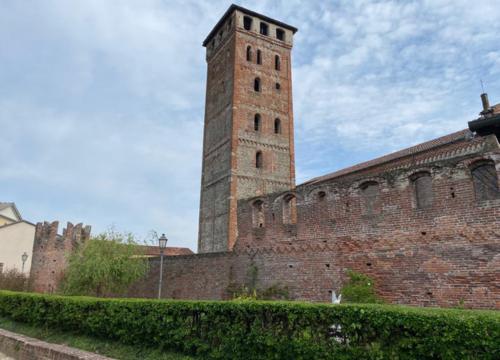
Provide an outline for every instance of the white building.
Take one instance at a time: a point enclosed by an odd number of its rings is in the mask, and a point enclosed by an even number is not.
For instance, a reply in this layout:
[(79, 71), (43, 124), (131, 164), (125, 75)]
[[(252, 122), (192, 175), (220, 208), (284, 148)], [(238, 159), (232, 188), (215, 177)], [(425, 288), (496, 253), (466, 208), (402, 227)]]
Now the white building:
[[(35, 230), (35, 224), (22, 219), (21, 215), (17, 209), (14, 203), (8, 203), (0, 202), (0, 272), (10, 269), (15, 268), (20, 271), (24, 271), (25, 274), (29, 274), (30, 270)], [(23, 258), (25, 259), (23, 267)]]

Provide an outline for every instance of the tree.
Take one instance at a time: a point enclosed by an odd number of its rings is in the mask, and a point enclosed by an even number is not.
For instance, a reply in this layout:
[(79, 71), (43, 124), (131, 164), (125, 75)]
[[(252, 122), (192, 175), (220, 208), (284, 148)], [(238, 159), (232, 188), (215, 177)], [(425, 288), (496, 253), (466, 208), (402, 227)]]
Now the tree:
[(122, 295), (132, 283), (145, 276), (148, 269), (148, 262), (131, 234), (123, 234), (112, 230), (94, 237), (76, 249), (74, 253), (70, 255), (63, 283), (62, 292), (68, 295), (89, 295), (93, 296)]

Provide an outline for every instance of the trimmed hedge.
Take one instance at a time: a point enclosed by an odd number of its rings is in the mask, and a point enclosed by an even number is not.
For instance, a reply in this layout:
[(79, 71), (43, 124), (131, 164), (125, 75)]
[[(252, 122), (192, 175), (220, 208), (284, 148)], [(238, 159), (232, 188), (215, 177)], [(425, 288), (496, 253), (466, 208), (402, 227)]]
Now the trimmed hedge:
[(244, 301), (240, 302), (151, 300), (137, 299), (102, 299), (86, 297), (69, 297), (0, 291), (0, 315), (18, 321), (97, 337), (113, 339), (129, 344), (158, 347), (214, 359), (494, 359), (500, 358), (500, 313), (495, 311), (482, 311), (418, 308), (384, 305), (337, 305), (281, 302)]

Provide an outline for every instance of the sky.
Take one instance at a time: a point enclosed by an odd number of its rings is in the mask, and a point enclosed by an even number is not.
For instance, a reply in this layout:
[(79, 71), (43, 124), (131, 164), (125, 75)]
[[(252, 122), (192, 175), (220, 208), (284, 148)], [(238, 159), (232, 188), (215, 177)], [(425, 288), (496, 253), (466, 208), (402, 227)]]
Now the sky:
[[(217, 0), (106, 0), (0, 0), (0, 201), (14, 201), (23, 217), (31, 222), (60, 220), (92, 225), (94, 234), (110, 228), (134, 233), (140, 241), (148, 238), (151, 230), (167, 234), (170, 246), (184, 246), (196, 251), (197, 237), (206, 72), (205, 53), (201, 43), (231, 3)], [(242, 6), (297, 27), (292, 58), (297, 183), (467, 127), (467, 121), (477, 118), (480, 109), (481, 78), (493, 104), (500, 102), (500, 8), (497, 0), (422, 0), (415, 1), (375, 0), (316, 1), (306, 0), (256, 0), (237, 2)]]

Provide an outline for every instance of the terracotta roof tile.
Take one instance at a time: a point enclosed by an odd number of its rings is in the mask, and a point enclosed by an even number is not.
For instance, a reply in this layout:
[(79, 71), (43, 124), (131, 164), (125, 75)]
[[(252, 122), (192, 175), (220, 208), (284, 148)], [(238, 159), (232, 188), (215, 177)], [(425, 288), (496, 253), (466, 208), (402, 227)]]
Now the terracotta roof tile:
[(446, 145), (467, 140), (472, 133), (467, 129), (465, 129), (460, 131), (419, 144), (375, 159), (371, 160), (343, 169), (331, 173), (326, 175), (314, 178), (300, 185), (304, 185), (316, 183), (336, 178), (374, 167), (399, 159), (420, 153)]
[[(193, 254), (193, 250), (192, 252), (189, 248), (175, 247), (167, 247), (164, 251), (164, 255), (170, 256), (187, 255)], [(160, 250), (158, 246), (141, 245), (141, 248), (145, 251), (145, 255), (148, 256), (159, 256), (160, 254)]]

